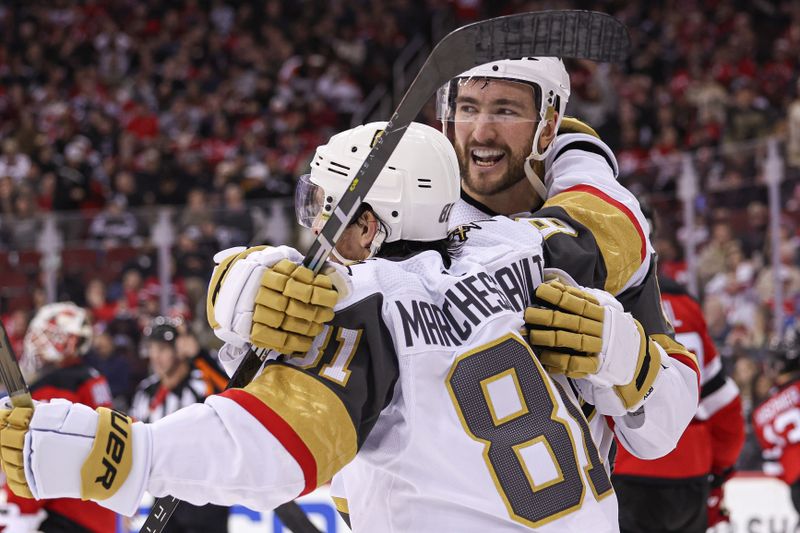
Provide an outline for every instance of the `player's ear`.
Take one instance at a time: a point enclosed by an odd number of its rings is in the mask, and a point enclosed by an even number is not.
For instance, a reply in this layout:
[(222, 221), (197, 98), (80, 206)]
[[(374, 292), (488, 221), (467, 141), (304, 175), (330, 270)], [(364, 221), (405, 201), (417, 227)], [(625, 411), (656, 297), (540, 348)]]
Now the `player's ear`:
[(369, 249), (370, 245), (377, 234), (378, 228), (378, 220), (374, 213), (367, 208), (360, 216), (356, 225), (359, 227), (359, 242), (362, 247)]
[(557, 133), (557, 129), (556, 124), (558, 123), (559, 113), (556, 111), (551, 118), (547, 120), (539, 140), (540, 152), (544, 151), (544, 149), (552, 143)]

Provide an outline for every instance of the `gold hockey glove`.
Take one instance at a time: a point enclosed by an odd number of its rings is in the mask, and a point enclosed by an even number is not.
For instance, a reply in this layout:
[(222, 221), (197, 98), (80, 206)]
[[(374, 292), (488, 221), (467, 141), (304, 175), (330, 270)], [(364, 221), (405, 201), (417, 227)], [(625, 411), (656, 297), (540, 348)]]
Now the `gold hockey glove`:
[(660, 369), (660, 351), (645, 334), (640, 324), (608, 293), (595, 289), (583, 289), (567, 286), (556, 279), (542, 284), (536, 289), (536, 296), (547, 308), (530, 307), (525, 310), (525, 320), (529, 328), (529, 340), (539, 353), (539, 359), (549, 372), (577, 379), (586, 378), (593, 386), (607, 389), (612, 387), (625, 411), (634, 410), (643, 403), (653, 384)]
[(302, 260), (302, 255), (288, 246), (267, 247), (261, 246), (248, 249), (237, 248), (218, 253), (214, 261), (218, 263), (212, 276), (207, 299), (208, 320), (218, 338), (239, 348), (251, 342), (255, 347), (275, 350), (288, 355), (307, 351), (313, 339), (321, 330), (323, 324), (333, 318), (333, 309), (340, 294), (334, 286), (334, 280), (342, 281), (338, 284), (346, 293), (346, 283), (334, 269), (329, 270), (336, 280), (325, 274), (314, 275), (311, 270), (298, 265)]
[(21, 497), (34, 498), (25, 476), (23, 454), (25, 435), (27, 433), (33, 412), (32, 408), (15, 407), (0, 409), (0, 463), (6, 476), (8, 485), (14, 494)]
[(290, 354), (298, 352), (303, 353), (309, 349), (314, 338), (322, 331), (323, 325), (334, 318), (333, 309), (338, 300), (338, 294), (330, 277), (325, 274), (314, 275), (312, 270), (285, 259), (264, 271), (261, 281), (261, 286), (256, 295), (251, 340), (254, 345), (260, 348), (274, 349), (282, 353)]

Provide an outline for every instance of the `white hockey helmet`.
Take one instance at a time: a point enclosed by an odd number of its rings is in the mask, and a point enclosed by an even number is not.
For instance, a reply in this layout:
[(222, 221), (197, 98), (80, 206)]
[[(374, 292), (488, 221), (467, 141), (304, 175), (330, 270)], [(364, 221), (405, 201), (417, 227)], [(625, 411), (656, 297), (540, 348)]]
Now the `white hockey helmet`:
[[(562, 60), (556, 57), (524, 57), (519, 59), (506, 59), (480, 65), (461, 74), (440, 88), (437, 93), (437, 117), (443, 124), (444, 131), (446, 131), (447, 123), (456, 120), (455, 104), (459, 86), (473, 80), (494, 79), (527, 84), (533, 87), (535, 100), (539, 104), (538, 122), (529, 159), (543, 160), (551, 148), (552, 142), (543, 152), (539, 152), (539, 139), (544, 129), (546, 120), (553, 118), (554, 112), (558, 112), (555, 125), (557, 131), (570, 96), (570, 79)], [(499, 116), (498, 120), (507, 120)]]
[[(460, 178), (456, 154), (449, 140), (435, 128), (412, 122), (364, 199), (384, 225), (384, 235), (376, 236), (370, 255), (376, 254), (382, 243), (402, 240), (421, 241), (433, 241), (445, 238), (447, 234), (449, 213), (453, 203), (458, 200), (460, 192)], [(387, 122), (382, 121), (366, 124), (334, 135), (327, 144), (318, 147), (311, 163), (311, 173), (300, 177), (295, 196), (296, 214), (301, 225), (311, 228), (318, 227), (331, 213), (375, 143), (382, 134)]]
[[(59, 363), (66, 358), (83, 355), (90, 349), (92, 337), (92, 329), (87, 311), (71, 302), (59, 302), (45, 305), (41, 307), (32, 320), (24, 338), (21, 365), (28, 375), (32, 375), (45, 364)], [(67, 353), (67, 342), (72, 335), (78, 337), (77, 353)]]

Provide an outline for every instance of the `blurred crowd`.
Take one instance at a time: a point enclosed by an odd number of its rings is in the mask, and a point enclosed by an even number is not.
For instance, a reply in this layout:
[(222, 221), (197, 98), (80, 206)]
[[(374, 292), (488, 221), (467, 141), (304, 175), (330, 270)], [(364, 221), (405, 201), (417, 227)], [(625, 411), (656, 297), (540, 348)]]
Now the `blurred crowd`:
[(314, 148), (336, 131), (348, 127), (353, 114), (375, 86), (392, 83), (392, 63), (416, 34), (426, 38), (471, 20), (528, 10), (571, 8), (603, 10), (626, 22), (632, 37), (632, 56), (624, 66), (570, 61), (572, 93), (567, 112), (591, 123), (618, 154), (622, 181), (659, 211), (663, 229), (656, 243), (664, 273), (686, 282), (678, 189), (684, 154), (690, 153), (699, 181), (695, 200), (700, 292), (709, 327), (750, 406), (762, 399), (771, 384), (762, 356), (770, 342), (773, 278), (767, 234), (769, 220), (763, 163), (767, 136), (778, 135), (785, 164), (779, 274), (785, 288), (784, 311), (790, 322), (800, 313), (800, 41), (800, 4), (790, 0), (744, 3), (731, 0), (609, 1), (354, 0), (287, 2), (276, 0), (56, 0), (48, 2), (11, 1), (0, 3), (0, 270), (10, 284), (16, 274), (23, 294), (0, 294), (0, 311), (14, 341), (19, 343), (32, 311), (45, 300), (37, 255), (24, 259), (42, 237), (44, 215), (58, 211), (65, 243), (57, 297), (91, 308), (96, 332), (91, 358), (113, 376), (112, 388), (123, 403), (147, 368), (137, 354), (142, 329), (159, 311), (160, 286), (151, 234), (156, 206), (175, 205), (170, 315), (183, 317), (203, 346), (210, 342), (203, 324), (203, 298), (214, 252), (227, 246), (268, 241), (275, 233), (263, 213), (292, 221), (270, 202), (292, 195), (295, 178), (304, 173)]

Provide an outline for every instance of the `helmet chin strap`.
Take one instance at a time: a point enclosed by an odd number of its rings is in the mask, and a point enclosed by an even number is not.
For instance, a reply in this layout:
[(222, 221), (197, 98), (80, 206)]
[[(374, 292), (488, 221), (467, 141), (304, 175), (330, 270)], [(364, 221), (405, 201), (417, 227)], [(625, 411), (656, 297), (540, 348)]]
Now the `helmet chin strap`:
[(375, 236), (370, 244), (368, 257), (360, 260), (355, 260), (347, 259), (338, 252), (335, 247), (331, 250), (331, 254), (341, 265), (348, 266), (373, 257), (378, 253), (388, 235), (382, 224), (378, 222)]
[(524, 164), (524, 170), (527, 178), (534, 190), (540, 197), (543, 202), (547, 199), (547, 189), (544, 183), (544, 176), (539, 176), (533, 168), (534, 161), (543, 161), (546, 157), (553, 145), (553, 141), (545, 148), (543, 152), (539, 152), (539, 141), (549, 120), (552, 118), (553, 108), (550, 106), (545, 114), (545, 118), (539, 121), (534, 137), (531, 152)]
[(547, 198), (547, 190), (544, 183), (543, 178), (539, 176), (533, 168), (533, 163), (536, 159), (530, 155), (526, 160), (524, 166), (524, 170), (527, 178), (534, 190), (539, 196), (543, 203)]

